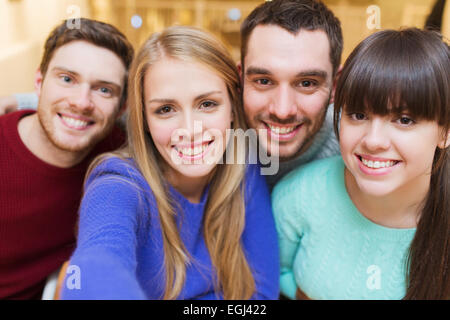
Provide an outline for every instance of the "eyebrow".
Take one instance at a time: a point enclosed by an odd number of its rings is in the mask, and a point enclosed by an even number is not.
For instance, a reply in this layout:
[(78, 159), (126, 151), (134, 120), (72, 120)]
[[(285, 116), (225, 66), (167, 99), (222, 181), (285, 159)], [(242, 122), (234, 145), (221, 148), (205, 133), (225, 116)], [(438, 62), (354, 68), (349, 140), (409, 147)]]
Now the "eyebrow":
[[(326, 71), (318, 69), (310, 69), (312, 70), (308, 70), (302, 71), (296, 74), (296, 78), (303, 77), (317, 77), (321, 78), (326, 79), (328, 75)], [(273, 75), (273, 73), (267, 69), (259, 67), (250, 67), (246, 70), (245, 74), (249, 76), (254, 75)]]
[[(69, 73), (69, 74), (80, 77), (80, 74), (76, 72), (71, 70), (64, 67), (55, 66), (52, 70), (52, 71)], [(121, 85), (114, 82), (105, 80), (98, 79), (94, 81), (100, 84), (111, 85), (117, 87), (117, 89), (121, 89), (122, 87)]]
[(316, 69), (311, 69), (313, 70), (308, 70), (300, 72), (295, 76), (299, 77), (303, 77), (308, 76), (317, 77), (325, 79), (327, 78), (327, 72), (322, 70)]
[(272, 75), (272, 73), (267, 69), (262, 68), (258, 67), (250, 67), (246, 70), (245, 74), (248, 75)]
[[(175, 99), (156, 98), (148, 101), (148, 103), (159, 102), (157, 103), (162, 103), (173, 104), (177, 102)], [(205, 98), (211, 95), (218, 93), (222, 93), (222, 91), (211, 91), (197, 96), (194, 100), (197, 101)]]

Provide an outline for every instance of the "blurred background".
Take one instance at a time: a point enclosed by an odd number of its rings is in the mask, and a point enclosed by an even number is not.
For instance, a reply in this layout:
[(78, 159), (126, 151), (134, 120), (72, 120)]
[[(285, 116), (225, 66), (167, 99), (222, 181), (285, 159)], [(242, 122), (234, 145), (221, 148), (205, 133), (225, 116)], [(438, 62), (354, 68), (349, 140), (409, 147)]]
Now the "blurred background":
[[(239, 60), (239, 26), (248, 13), (265, 0), (247, 0), (243, 1), (225, 0), (0, 0), (0, 95), (22, 92), (33, 91), (34, 74), (41, 58), (44, 41), (51, 30), (64, 19), (74, 19), (78, 17), (87, 17), (113, 24), (124, 33), (137, 48), (153, 33), (175, 24), (196, 26), (213, 32), (227, 44), (235, 59)], [(343, 62), (355, 46), (368, 35), (381, 29), (398, 28), (404, 26), (415, 26), (421, 29), (438, 1), (442, 8), (438, 8), (438, 13), (444, 11), (443, 33), (448, 35), (450, 30), (449, 13), (450, 1), (434, 0), (322, 0), (337, 16), (342, 23), (344, 38)]]

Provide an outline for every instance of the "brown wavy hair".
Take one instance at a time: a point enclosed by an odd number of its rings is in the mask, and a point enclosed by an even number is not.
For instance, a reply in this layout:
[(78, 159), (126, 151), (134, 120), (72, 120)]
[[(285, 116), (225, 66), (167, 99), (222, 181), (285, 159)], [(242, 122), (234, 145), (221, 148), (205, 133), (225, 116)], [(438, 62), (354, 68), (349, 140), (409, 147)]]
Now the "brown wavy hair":
[[(231, 129), (246, 128), (239, 91), (240, 87), (239, 75), (235, 64), (225, 46), (209, 33), (192, 27), (176, 26), (165, 29), (162, 33), (153, 34), (141, 47), (131, 67), (129, 78), (129, 114), (127, 126), (128, 134), (128, 146), (122, 150), (102, 156), (91, 164), (89, 172), (105, 158), (112, 156), (133, 158), (139, 169), (149, 185), (156, 199), (163, 238), (165, 277), (165, 287), (163, 299), (176, 299), (182, 290), (186, 275), (186, 265), (193, 262), (181, 239), (175, 217), (181, 212), (169, 196), (170, 194), (163, 172), (162, 159), (153, 142), (146, 123), (144, 93), (144, 78), (146, 73), (156, 62), (165, 57), (203, 64), (222, 78), (226, 85), (233, 111)], [(203, 230), (205, 242), (208, 249), (216, 276), (213, 280), (216, 293), (223, 294), (224, 299), (249, 299), (255, 291), (255, 282), (241, 243), (241, 238), (245, 224), (245, 210), (243, 188), (245, 169), (245, 164), (228, 164), (224, 161), (217, 165), (211, 178), (208, 197), (203, 220)], [(234, 160), (242, 157), (243, 149), (232, 148)], [(237, 137), (233, 137), (235, 145)]]

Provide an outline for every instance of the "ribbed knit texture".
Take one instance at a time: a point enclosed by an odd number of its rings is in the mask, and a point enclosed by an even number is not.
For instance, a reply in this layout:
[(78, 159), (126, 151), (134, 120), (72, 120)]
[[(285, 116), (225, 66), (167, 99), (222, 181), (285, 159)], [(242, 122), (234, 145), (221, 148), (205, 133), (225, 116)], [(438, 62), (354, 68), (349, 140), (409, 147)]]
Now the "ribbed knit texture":
[(32, 154), (23, 143), (18, 132), (18, 123), (20, 119), (34, 111), (19, 111), (0, 117), (0, 276), (0, 299), (21, 299), (40, 298), (47, 276), (60, 267), (63, 262), (69, 258), (74, 248), (75, 240), (75, 226), (77, 218), (77, 212), (82, 193), (82, 186), (85, 173), (90, 160), (99, 153), (111, 150), (118, 147), (124, 140), (123, 134), (116, 129), (107, 139), (97, 145), (95, 149), (83, 162), (71, 168), (60, 168), (47, 164)]
[[(155, 199), (149, 186), (132, 161), (111, 158), (106, 160), (95, 169), (89, 178), (80, 211), (79, 233), (76, 251), (71, 259), (71, 265), (77, 266), (81, 272), (80, 290), (66, 285), (72, 278), (67, 277), (63, 286), (62, 299), (159, 299), (163, 297), (164, 281), (162, 234)], [(277, 299), (279, 292), (279, 257), (275, 228), (267, 186), (256, 165), (250, 165), (247, 169), (245, 180), (246, 223), (242, 241), (246, 256), (254, 275), (257, 291), (253, 298), (262, 299)], [(179, 299), (215, 299), (223, 297), (214, 293), (212, 267), (210, 257), (204, 241), (202, 221), (208, 194), (208, 188), (204, 191), (200, 203), (192, 203), (170, 186), (170, 195), (179, 206), (176, 219), (177, 223), (180, 228), (181, 238), (192, 259), (186, 270), (186, 280)]]
[(310, 163), (291, 172), (276, 185), (272, 194), (273, 206), (279, 241), (281, 261), (281, 277), (280, 284), (282, 293), (294, 299), (297, 286), (311, 299), (402, 299), (406, 291), (406, 258), (409, 247), (415, 233), (415, 229), (399, 229), (389, 228), (373, 223), (362, 215), (353, 204), (346, 190), (344, 176), (344, 164), (340, 155)]
[(310, 147), (302, 154), (296, 158), (288, 161), (279, 162), (279, 172), (275, 175), (267, 175), (266, 178), (270, 188), (271, 188), (284, 176), (289, 172), (309, 162), (316, 160), (335, 156), (340, 154), (340, 150), (339, 143), (336, 138), (333, 127), (333, 119), (334, 107), (332, 103), (328, 107), (326, 116), (323, 124), (320, 130), (316, 134)]

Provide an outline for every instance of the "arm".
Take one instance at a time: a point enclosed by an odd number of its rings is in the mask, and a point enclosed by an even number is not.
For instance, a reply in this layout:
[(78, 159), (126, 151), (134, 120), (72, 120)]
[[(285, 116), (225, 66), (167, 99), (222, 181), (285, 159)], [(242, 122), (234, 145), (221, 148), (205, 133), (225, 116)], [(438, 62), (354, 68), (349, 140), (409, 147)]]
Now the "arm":
[(270, 196), (266, 182), (264, 177), (260, 175), (259, 165), (249, 165), (245, 183), (246, 215), (246, 224), (243, 235), (243, 242), (249, 264), (252, 269), (256, 287), (256, 292), (251, 299), (278, 299), (279, 295), (279, 257), (276, 231), (271, 206)]
[(0, 116), (17, 110), (17, 102), (16, 98), (12, 95), (8, 96), (0, 97)]
[(289, 185), (284, 185), (282, 183), (276, 186), (272, 194), (272, 200), (276, 226), (278, 235), (278, 239), (280, 254), (281, 271), (280, 282), (280, 288), (282, 293), (291, 299), (295, 299), (297, 285), (295, 280), (293, 267), (295, 258), (301, 242), (302, 232), (300, 226), (296, 223), (295, 223), (290, 215), (296, 212), (295, 206), (289, 198), (286, 195), (292, 194), (293, 190), (289, 190)]
[(38, 96), (34, 93), (23, 93), (19, 94), (15, 94), (7, 96), (0, 97), (0, 116), (5, 114), (19, 110), (28, 109), (37, 109), (38, 101)]
[(128, 178), (123, 176), (115, 177), (110, 174), (106, 174), (92, 180), (87, 187), (81, 206), (77, 247), (70, 261), (70, 265), (78, 267), (80, 272), (80, 289), (68, 286), (68, 276), (63, 284), (61, 298), (66, 299), (145, 299), (146, 297), (136, 278), (137, 256), (136, 258), (138, 212), (143, 209), (139, 207), (139, 193), (133, 185), (123, 180)]

